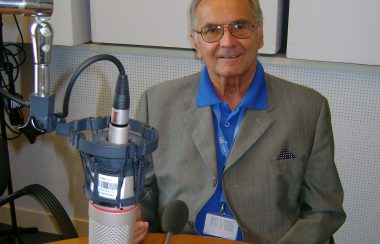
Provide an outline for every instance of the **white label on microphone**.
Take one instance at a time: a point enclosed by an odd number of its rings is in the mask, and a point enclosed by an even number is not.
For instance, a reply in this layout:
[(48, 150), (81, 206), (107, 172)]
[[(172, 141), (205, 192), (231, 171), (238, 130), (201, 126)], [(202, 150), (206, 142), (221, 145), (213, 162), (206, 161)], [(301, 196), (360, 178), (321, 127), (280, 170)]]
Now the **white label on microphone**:
[[(117, 195), (118, 177), (109, 176), (101, 174), (99, 174), (98, 181), (98, 188), (99, 196), (110, 199), (116, 199)], [(121, 191), (121, 199), (124, 198), (124, 194), (125, 178), (123, 181), (123, 185)]]
[(203, 233), (204, 232), (206, 234), (232, 240), (236, 240), (237, 236), (238, 229), (238, 225), (235, 219), (208, 213), (206, 216)]

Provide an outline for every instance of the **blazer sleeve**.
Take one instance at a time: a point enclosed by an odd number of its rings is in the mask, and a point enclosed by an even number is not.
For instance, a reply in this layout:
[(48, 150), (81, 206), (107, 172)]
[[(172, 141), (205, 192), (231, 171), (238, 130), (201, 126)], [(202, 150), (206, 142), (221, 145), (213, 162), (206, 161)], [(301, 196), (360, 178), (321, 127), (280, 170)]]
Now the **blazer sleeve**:
[(302, 209), (300, 217), (294, 224), (282, 237), (278, 243), (284, 244), (287, 243), (328, 243), (335, 231), (342, 225), (346, 218), (342, 205), (343, 199), (343, 190), (335, 164), (334, 159), (334, 143), (331, 122), (330, 110), (326, 99), (323, 99), (315, 129), (314, 139), (312, 149), (307, 164), (304, 181), (301, 191), (300, 198), (300, 202)]
[[(154, 174), (153, 164), (152, 160), (152, 156), (148, 157), (149, 165), (145, 172), (144, 195), (140, 205), (142, 213), (142, 220), (149, 222), (149, 232), (157, 232), (158, 230), (158, 190), (156, 178)], [(142, 95), (137, 109), (136, 118), (140, 121), (145, 123), (149, 123), (148, 99), (147, 90)]]

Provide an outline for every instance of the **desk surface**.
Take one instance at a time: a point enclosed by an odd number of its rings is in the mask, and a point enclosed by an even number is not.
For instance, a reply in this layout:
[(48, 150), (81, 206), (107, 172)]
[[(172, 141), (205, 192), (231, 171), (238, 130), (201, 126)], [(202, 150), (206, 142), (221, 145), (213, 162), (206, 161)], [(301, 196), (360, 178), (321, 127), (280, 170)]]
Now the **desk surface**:
[[(174, 235), (170, 242), (173, 244), (188, 244), (192, 243), (203, 244), (232, 244), (243, 243), (245, 242), (240, 242), (222, 239), (194, 235), (178, 234), (179, 235)], [(158, 233), (149, 233), (141, 244), (164, 244), (165, 242), (166, 234)], [(80, 237), (80, 238), (64, 240), (50, 243), (51, 244), (87, 244), (88, 242), (88, 238), (86, 237)]]

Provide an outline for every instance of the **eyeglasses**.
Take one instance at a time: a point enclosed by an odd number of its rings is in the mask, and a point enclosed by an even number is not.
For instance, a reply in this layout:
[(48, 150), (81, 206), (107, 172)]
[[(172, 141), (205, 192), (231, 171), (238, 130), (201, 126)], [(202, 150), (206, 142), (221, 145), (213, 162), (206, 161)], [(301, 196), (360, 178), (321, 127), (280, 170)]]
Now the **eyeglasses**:
[(227, 25), (223, 25), (209, 24), (203, 27), (202, 27), (200, 31), (195, 30), (193, 31), (201, 35), (202, 39), (206, 42), (211, 43), (216, 42), (220, 40), (224, 34), (224, 29), (227, 28), (232, 36), (239, 39), (245, 39), (251, 37), (253, 33), (253, 29), (255, 28), (255, 25), (247, 21), (237, 21), (231, 23)]

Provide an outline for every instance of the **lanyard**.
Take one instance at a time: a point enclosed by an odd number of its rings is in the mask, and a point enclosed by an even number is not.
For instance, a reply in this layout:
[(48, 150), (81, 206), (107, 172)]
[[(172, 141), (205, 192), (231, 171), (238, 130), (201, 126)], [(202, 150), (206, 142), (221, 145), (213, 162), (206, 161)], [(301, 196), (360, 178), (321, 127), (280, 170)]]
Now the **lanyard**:
[[(225, 138), (220, 126), (221, 118), (220, 104), (213, 104), (212, 107), (214, 113), (217, 121), (217, 130), (218, 144), (219, 142), (221, 152), (225, 159), (224, 165), (225, 164), (228, 157), (234, 141), (236, 137), (246, 110), (246, 106), (239, 106), (239, 111), (236, 111), (236, 113), (231, 113), (227, 119), (227, 121), (238, 112), (239, 112), (239, 116), (236, 125), (234, 129), (233, 140), (228, 145), (228, 141)], [(227, 208), (227, 206), (223, 191), (222, 189), (222, 193), (219, 201), (221, 205), (221, 207), (220, 212), (224, 215), (225, 215)], [(221, 182), (221, 179), (219, 179), (219, 182)]]
[[(232, 142), (228, 143), (221, 129), (220, 125), (221, 121), (221, 117), (220, 104), (213, 104), (212, 107), (214, 113), (217, 120), (217, 134), (218, 140), (221, 150), (223, 156), (224, 156), (226, 160), (228, 157), (234, 141), (236, 137), (240, 127), (243, 118), (246, 110), (246, 106), (239, 106), (239, 116), (234, 131), (233, 138)], [(227, 119), (227, 121), (233, 116), (237, 113), (231, 113)]]

